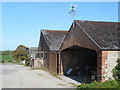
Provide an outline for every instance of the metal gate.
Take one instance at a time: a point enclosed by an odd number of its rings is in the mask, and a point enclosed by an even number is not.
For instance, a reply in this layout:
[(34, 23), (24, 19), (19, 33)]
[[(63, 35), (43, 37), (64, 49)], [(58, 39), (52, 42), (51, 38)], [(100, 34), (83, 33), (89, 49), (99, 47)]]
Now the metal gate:
[(49, 71), (57, 73), (57, 62), (58, 64), (57, 59), (57, 53), (49, 53)]

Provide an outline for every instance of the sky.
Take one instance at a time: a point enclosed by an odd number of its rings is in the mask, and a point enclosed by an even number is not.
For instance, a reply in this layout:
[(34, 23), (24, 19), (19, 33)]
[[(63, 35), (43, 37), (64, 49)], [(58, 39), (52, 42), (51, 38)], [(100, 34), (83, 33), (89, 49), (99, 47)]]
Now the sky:
[(24, 45), (28, 47), (38, 47), (39, 44), (40, 34), (41, 29), (56, 30), (69, 30), (70, 27), (73, 21), (72, 15), (69, 14), (70, 9), (70, 4), (77, 5), (76, 9), (75, 18), (77, 20), (82, 20), (101, 21), (108, 21), (117, 22), (118, 20), (118, 3), (116, 2), (3, 2), (2, 5), (2, 50), (14, 50), (20, 45)]

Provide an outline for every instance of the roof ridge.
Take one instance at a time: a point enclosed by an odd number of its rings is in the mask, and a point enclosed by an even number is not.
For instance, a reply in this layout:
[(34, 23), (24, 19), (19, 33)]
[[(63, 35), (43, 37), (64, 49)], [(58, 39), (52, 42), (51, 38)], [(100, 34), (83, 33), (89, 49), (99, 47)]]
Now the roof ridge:
[(93, 20), (95, 21), (91, 20), (93, 21), (89, 20), (74, 20), (77, 21), (81, 21), (86, 22), (90, 22), (103, 23), (120, 23), (120, 22), (116, 22), (108, 21), (97, 21)]
[(64, 30), (49, 30), (45, 29), (47, 30), (40, 30), (43, 31), (48, 31), (59, 32), (68, 32)]

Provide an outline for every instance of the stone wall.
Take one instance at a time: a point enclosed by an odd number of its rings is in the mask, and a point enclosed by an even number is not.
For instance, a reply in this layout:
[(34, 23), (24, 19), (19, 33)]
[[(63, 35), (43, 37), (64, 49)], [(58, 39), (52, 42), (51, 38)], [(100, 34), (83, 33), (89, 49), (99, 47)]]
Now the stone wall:
[(107, 64), (107, 79), (113, 78), (112, 73), (113, 72), (111, 72), (113, 68), (117, 65), (117, 62), (116, 62), (118, 58), (119, 57), (120, 58), (119, 54), (118, 56), (118, 52), (120, 53), (120, 51), (112, 51), (108, 51), (108, 55), (107, 60), (108, 61)]

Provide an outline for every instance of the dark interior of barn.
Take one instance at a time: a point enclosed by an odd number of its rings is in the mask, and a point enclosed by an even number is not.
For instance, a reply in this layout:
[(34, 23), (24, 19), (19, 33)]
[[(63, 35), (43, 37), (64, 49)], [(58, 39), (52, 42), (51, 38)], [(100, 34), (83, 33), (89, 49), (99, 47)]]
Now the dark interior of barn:
[(64, 75), (65, 75), (81, 83), (89, 83), (95, 80), (96, 80), (97, 72), (97, 54), (95, 50), (93, 50), (77, 46), (73, 46), (71, 47), (66, 49), (61, 52), (62, 59), (63, 63), (63, 71)]

